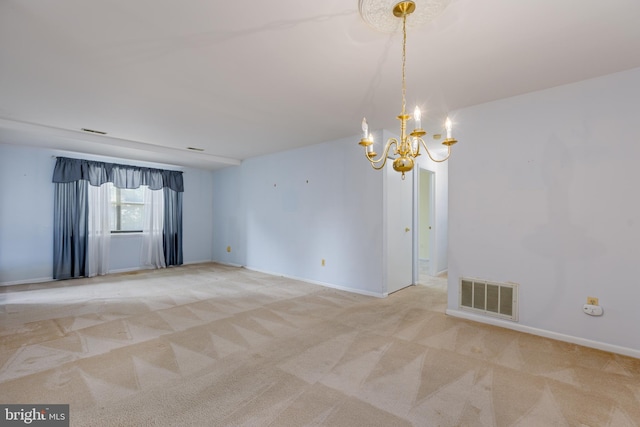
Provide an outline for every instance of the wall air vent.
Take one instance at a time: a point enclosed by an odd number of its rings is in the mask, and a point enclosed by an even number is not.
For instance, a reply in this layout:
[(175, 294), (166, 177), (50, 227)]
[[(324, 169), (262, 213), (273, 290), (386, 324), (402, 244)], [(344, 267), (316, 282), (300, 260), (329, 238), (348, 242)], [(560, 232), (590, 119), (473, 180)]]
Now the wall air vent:
[(460, 278), (459, 301), (459, 308), (465, 310), (515, 321), (518, 321), (518, 284), (512, 283), (495, 283), (477, 279)]
[(82, 132), (83, 131), (96, 134), (102, 135), (106, 135), (107, 133), (107, 132), (90, 129), (86, 128), (82, 128)]

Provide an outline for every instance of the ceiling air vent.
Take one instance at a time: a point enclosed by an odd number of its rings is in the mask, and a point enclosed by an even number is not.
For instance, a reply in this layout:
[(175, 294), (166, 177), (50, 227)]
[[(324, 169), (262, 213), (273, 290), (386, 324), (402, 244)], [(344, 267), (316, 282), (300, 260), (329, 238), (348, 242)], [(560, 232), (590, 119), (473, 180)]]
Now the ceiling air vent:
[(460, 309), (510, 320), (518, 321), (518, 284), (512, 283), (495, 283), (477, 279), (461, 278), (460, 282), (459, 303)]
[(106, 135), (107, 133), (107, 132), (90, 129), (86, 128), (82, 128), (82, 132), (83, 131), (96, 134), (102, 135)]

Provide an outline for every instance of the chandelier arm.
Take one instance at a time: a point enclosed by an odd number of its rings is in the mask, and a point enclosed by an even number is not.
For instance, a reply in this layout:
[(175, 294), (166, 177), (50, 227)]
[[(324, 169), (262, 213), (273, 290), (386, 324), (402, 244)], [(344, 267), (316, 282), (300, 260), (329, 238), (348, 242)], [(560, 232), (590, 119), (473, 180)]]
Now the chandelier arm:
[(429, 158), (433, 161), (437, 163), (440, 163), (446, 161), (450, 157), (451, 153), (451, 147), (447, 145), (447, 154), (445, 158), (439, 159), (434, 158), (431, 153), (423, 139), (421, 137), (419, 140), (422, 144)]
[(390, 149), (392, 145), (397, 145), (397, 140), (394, 138), (390, 138), (387, 142), (381, 155), (377, 160), (372, 159), (365, 154), (370, 162), (372, 167), (376, 170), (382, 169), (385, 165), (388, 158), (388, 154)]
[[(416, 157), (420, 155), (420, 143), (424, 144), (424, 141), (419, 137), (414, 137), (411, 141), (410, 145), (411, 153), (412, 157)], [(417, 142), (415, 151), (413, 151), (414, 142)]]

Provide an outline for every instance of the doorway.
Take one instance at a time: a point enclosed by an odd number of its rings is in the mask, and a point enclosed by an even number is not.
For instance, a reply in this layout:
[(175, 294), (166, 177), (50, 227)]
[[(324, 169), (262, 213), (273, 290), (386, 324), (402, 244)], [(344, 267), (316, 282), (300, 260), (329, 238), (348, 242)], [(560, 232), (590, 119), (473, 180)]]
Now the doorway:
[(419, 168), (417, 188), (418, 197), (417, 198), (417, 251), (418, 279), (421, 283), (420, 276), (436, 276), (438, 263), (437, 256), (438, 252), (436, 246), (436, 227), (435, 214), (436, 210), (435, 201), (436, 177), (434, 172), (423, 168)]

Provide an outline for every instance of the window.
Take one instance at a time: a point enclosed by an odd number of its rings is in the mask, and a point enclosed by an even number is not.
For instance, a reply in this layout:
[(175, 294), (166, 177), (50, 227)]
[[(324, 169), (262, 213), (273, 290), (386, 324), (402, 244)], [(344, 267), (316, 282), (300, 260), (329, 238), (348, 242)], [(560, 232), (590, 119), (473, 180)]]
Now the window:
[(144, 205), (143, 186), (136, 189), (122, 189), (111, 186), (111, 191), (110, 198), (111, 204), (110, 209), (111, 233), (135, 232), (141, 232), (143, 229), (143, 213)]

